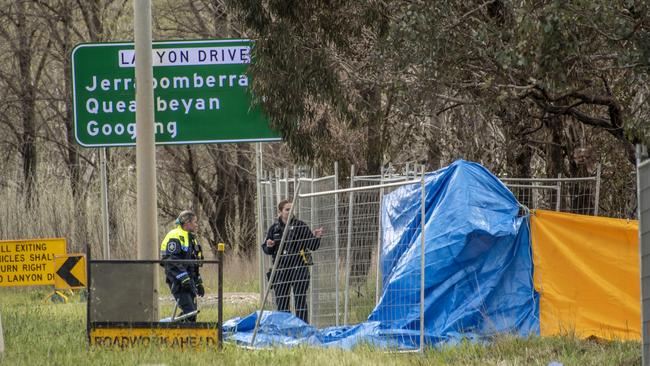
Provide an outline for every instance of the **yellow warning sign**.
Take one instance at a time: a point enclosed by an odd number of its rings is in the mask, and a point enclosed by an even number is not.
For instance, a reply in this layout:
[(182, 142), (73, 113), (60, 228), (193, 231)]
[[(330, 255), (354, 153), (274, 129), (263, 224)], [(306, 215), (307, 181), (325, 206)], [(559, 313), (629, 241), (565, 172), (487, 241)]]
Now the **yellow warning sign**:
[(55, 278), (54, 287), (57, 289), (73, 289), (84, 288), (86, 285), (86, 260), (84, 254), (69, 254), (65, 255), (56, 255), (54, 258), (54, 268)]
[(217, 346), (218, 337), (216, 328), (136, 328), (128, 327), (122, 328), (118, 327), (108, 328), (90, 328), (90, 341), (91, 345), (124, 348), (154, 345), (163, 345), (174, 348), (187, 349), (208, 348)]
[(11, 286), (54, 285), (54, 276), (53, 265), (54, 255), (66, 254), (66, 242), (65, 238), (50, 238), (46, 239), (12, 240), (0, 241), (0, 286), (6, 287)]

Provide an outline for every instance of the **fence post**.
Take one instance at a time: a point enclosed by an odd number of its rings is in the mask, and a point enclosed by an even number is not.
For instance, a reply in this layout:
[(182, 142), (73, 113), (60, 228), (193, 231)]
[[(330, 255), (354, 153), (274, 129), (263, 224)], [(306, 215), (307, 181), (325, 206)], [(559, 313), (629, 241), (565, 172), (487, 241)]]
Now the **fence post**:
[(256, 157), (256, 183), (257, 205), (258, 224), (256, 242), (258, 258), (258, 262), (260, 290), (260, 302), (262, 299), (264, 288), (264, 277), (263, 254), (260, 243), (264, 240), (263, 236), (264, 227), (263, 229), (264, 221), (263, 208), (262, 183), (262, 150), (261, 143), (257, 142), (255, 147)]
[[(284, 193), (284, 197), (280, 198), (283, 199), (288, 199), (290, 193), (289, 188), (289, 177), (288, 168), (284, 168), (284, 178), (286, 183)], [(296, 170), (296, 166), (294, 164), (294, 184), (293, 186), (295, 191), (295, 189), (297, 180), (296, 179), (296, 173), (295, 175)], [(300, 214), (298, 211), (297, 216)]]
[(558, 174), (557, 190), (556, 205), (556, 211), (558, 211), (558, 213), (561, 209), (561, 188), (562, 180), (561, 182), (562, 176), (561, 172), (560, 174)]
[(218, 262), (219, 260), (218, 269), (218, 348), (220, 351), (223, 347), (223, 273), (224, 259), (225, 243), (218, 243)]
[(596, 181), (595, 193), (594, 208), (594, 216), (598, 216), (599, 210), (599, 195), (600, 191), (601, 171), (601, 164), (599, 163), (597, 164)]
[(421, 224), (420, 222), (421, 230), (421, 264), (420, 299), (420, 350), (421, 354), (424, 350), (424, 298), (425, 276), (425, 230), (426, 221), (425, 214), (425, 201), (426, 197), (425, 190), (425, 170), (423, 165), (421, 175)]
[[(339, 195), (337, 192), (334, 196), (334, 215), (335, 253), (335, 310), (335, 318), (336, 318), (335, 322), (336, 326), (339, 326), (340, 309), (339, 298), (340, 289), (339, 278), (339, 264), (340, 262), (339, 245)], [(338, 162), (334, 162), (334, 191), (338, 190), (338, 182), (339, 178), (338, 169)]]
[[(294, 163), (293, 168), (293, 187), (294, 193), (299, 180), (298, 173), (298, 167)], [(288, 198), (291, 191), (289, 189), (289, 172), (287, 168), (285, 168), (285, 174), (286, 184), (287, 182), (286, 188), (285, 197)], [(301, 215), (300, 205), (298, 204), (294, 210), (295, 210), (294, 214), (296, 217), (300, 217)]]
[(284, 190), (283, 190), (281, 185), (282, 177), (282, 171), (280, 168), (276, 168), (275, 171), (276, 185), (276, 189), (275, 193), (276, 195), (274, 201), (274, 207), (278, 205), (279, 201), (283, 198), (281, 198), (284, 194)]
[[(277, 191), (277, 177), (274, 178), (273, 171), (267, 171), (268, 182), (269, 180), (268, 187), (269, 191), (266, 197), (267, 206), (266, 207), (266, 219), (264, 227), (266, 228), (270, 226), (273, 222), (275, 214), (275, 208), (277, 205), (275, 200), (275, 196)], [(271, 261), (267, 259), (263, 260), (265, 264), (263, 271), (266, 272), (267, 268), (266, 264)], [(261, 246), (261, 242), (257, 244)]]
[[(272, 171), (267, 171), (266, 175), (268, 180), (268, 189), (269, 191), (266, 197), (267, 205), (267, 210), (265, 218), (272, 223), (274, 216), (275, 212), (274, 211), (274, 207), (276, 206), (275, 197), (277, 190), (277, 184), (274, 188), (274, 186), (277, 182), (277, 178), (275, 178)], [(266, 221), (264, 227), (267, 227), (267, 223), (270, 227), (270, 222)]]
[(536, 181), (532, 181), (531, 184), (531, 203), (532, 209), (537, 209), (537, 202), (539, 201), (537, 189), (534, 187), (537, 186), (537, 182)]
[[(379, 199), (377, 233), (377, 244), (376, 259), (377, 257), (376, 266), (376, 280), (375, 301), (375, 305), (377, 305), (379, 298), (380, 291), (381, 269), (381, 262), (382, 228), (381, 224), (382, 218), (382, 198), (384, 194), (384, 189), (385, 188), (381, 187), (379, 193)], [(384, 169), (382, 165), (380, 180), (380, 184), (383, 184), (384, 180)]]
[[(313, 303), (314, 297), (314, 285), (313, 266), (309, 266), (308, 271), (310, 272), (309, 299), (309, 309), (311, 309), (308, 314), (309, 314), (309, 323), (313, 325), (314, 311)], [(310, 224), (311, 228), (316, 229), (315, 218), (314, 201), (314, 197), (310, 197)], [(314, 193), (314, 180), (315, 178), (313, 165), (310, 173), (311, 177), (310, 188), (310, 193)]]
[[(349, 196), (348, 211), (348, 223), (346, 257), (345, 286), (344, 293), (344, 325), (348, 325), (349, 313), (349, 290), (351, 258), (352, 226), (353, 228), (353, 214), (354, 192), (350, 192)], [(350, 188), (354, 187), (355, 166), (353, 164), (351, 167), (350, 180)]]

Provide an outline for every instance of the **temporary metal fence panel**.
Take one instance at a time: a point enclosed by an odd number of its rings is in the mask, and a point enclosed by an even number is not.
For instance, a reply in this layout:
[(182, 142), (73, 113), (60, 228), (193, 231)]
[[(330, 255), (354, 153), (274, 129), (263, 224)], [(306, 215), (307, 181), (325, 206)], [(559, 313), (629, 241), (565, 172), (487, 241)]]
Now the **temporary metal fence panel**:
[[(305, 228), (289, 227), (280, 244), (275, 274), (271, 274), (272, 284), (272, 296), (263, 296), (267, 300), (260, 309), (281, 309), (290, 311), (317, 327), (336, 325), (357, 324), (366, 320), (377, 303), (378, 253), (378, 236), (381, 218), (381, 199), (384, 192), (408, 184), (421, 184), (420, 180), (415, 180), (380, 184), (381, 180), (370, 185), (333, 190), (317, 191), (316, 185), (323, 189), (334, 181), (321, 179), (300, 179), (300, 189), (293, 206), (293, 210), (300, 206), (302, 213), (300, 219), (306, 222), (310, 232), (319, 227), (324, 229), (319, 248), (311, 253), (313, 264), (306, 267), (295, 254), (297, 247), (309, 246), (308, 241), (313, 240)], [(400, 299), (400, 294), (383, 294), (397, 298), (394, 307), (409, 307), (422, 305), (420, 298)], [(421, 291), (421, 277), (411, 280), (418, 287), (415, 291)], [(304, 301), (307, 296), (311, 301)]]
[(560, 176), (557, 178), (508, 178), (504, 177), (500, 178), (512, 192), (518, 200), (523, 205), (531, 209), (545, 209), (579, 214), (592, 215), (598, 215), (598, 210), (600, 187), (600, 164), (594, 177), (573, 178), (563, 178)]
[[(302, 188), (305, 192), (328, 190), (335, 189), (337, 180), (335, 175), (313, 178), (313, 173), (305, 168), (295, 167), (291, 169), (277, 169), (273, 172), (264, 172), (260, 183), (260, 202), (262, 206), (260, 210), (263, 230), (259, 245), (261, 245), (268, 229), (278, 219), (278, 205), (281, 200), (290, 199), (294, 194), (298, 182), (300, 181)], [(333, 215), (335, 204), (316, 199), (297, 202), (294, 206), (294, 216), (302, 218), (306, 221), (316, 223), (322, 220), (327, 221), (329, 216)], [(260, 270), (263, 285), (259, 287), (261, 297), (268, 284), (267, 274), (272, 266), (271, 256), (262, 254)], [(321, 305), (326, 308), (326, 301), (322, 304), (315, 299), (322, 295), (313, 292), (312, 286), (308, 294), (308, 302), (316, 304), (314, 309), (319, 309)], [(312, 210), (313, 205), (323, 208), (317, 211)], [(319, 271), (327, 269), (320, 268), (311, 268), (311, 271)], [(331, 313), (331, 310), (322, 310), (326, 313)], [(276, 309), (271, 305), (269, 309)], [(327, 207), (331, 207), (328, 213)]]
[[(336, 324), (336, 281), (332, 281), (331, 274), (337, 272), (337, 251), (335, 246), (334, 235), (327, 235), (328, 230), (333, 232), (335, 230), (336, 204), (334, 197), (317, 196), (306, 199), (299, 199), (298, 204), (302, 213), (300, 218), (307, 222), (311, 229), (323, 228), (326, 234), (321, 238), (319, 249), (311, 253), (313, 264), (309, 267), (311, 282), (309, 286), (308, 300), (309, 310), (309, 322), (317, 326)], [(335, 189), (334, 176), (329, 176), (318, 178), (301, 178), (301, 190), (311, 193), (315, 192), (330, 191)]]
[[(308, 282), (301, 284), (305, 299), (306, 309), (296, 309), (296, 297), (292, 292), (288, 296), (289, 310), (295, 313), (308, 314), (307, 321), (317, 327), (354, 324), (364, 321), (383, 295), (400, 298), (400, 294), (385, 294), (382, 289), (380, 264), (383, 230), (381, 226), (382, 197), (407, 183), (412, 184), (422, 176), (415, 166), (407, 166), (401, 173), (390, 167), (380, 175), (356, 176), (353, 166), (345, 187), (339, 182), (338, 166), (335, 164), (335, 175), (317, 178), (305, 169), (277, 169), (273, 172), (265, 172), (260, 182), (260, 211), (264, 229), (263, 236), (276, 219), (278, 214), (277, 205), (280, 200), (294, 196), (296, 187), (300, 187), (293, 206), (293, 214), (307, 224), (310, 230), (323, 226), (324, 234), (320, 241), (320, 247), (312, 253), (313, 264), (308, 267), (307, 273)], [(530, 208), (543, 208), (567, 212), (597, 214), (600, 177), (599, 168), (596, 177), (573, 178), (501, 178), (520, 202)], [(281, 270), (273, 286), (285, 286), (304, 274), (291, 273), (291, 269), (283, 267), (284, 275)], [(272, 269), (271, 256), (263, 255), (261, 270), (264, 283), (260, 290), (262, 298), (268, 286), (267, 272)], [(262, 308), (269, 310), (278, 310), (275, 291), (271, 290)], [(402, 303), (397, 303), (395, 307), (420, 305), (420, 299), (402, 299)], [(294, 239), (283, 244), (290, 246), (302, 238)]]

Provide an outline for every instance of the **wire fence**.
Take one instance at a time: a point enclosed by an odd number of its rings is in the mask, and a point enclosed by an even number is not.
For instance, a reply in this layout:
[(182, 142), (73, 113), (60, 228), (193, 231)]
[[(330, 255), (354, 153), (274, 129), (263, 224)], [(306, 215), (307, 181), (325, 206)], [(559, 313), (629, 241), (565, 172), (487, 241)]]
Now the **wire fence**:
[[(323, 178), (298, 179), (298, 192), (294, 192), (294, 200), (290, 215), (300, 210), (301, 215), (298, 219), (310, 219), (308, 227), (302, 221), (290, 220), (282, 234), (273, 236), (269, 230), (269, 239), (276, 239), (274, 246), (278, 246), (275, 263), (266, 262), (266, 284), (261, 308), (295, 312), (297, 316), (316, 327), (355, 324), (365, 321), (377, 303), (381, 285), (381, 275), (379, 262), (381, 247), (380, 225), (381, 219), (381, 198), (385, 192), (407, 184), (419, 183), (419, 181), (401, 179), (387, 183), (380, 179), (371, 181), (366, 178), (351, 178), (351, 187), (324, 191), (314, 191), (313, 183), (329, 181)], [(420, 305), (419, 295), (415, 298), (401, 297), (406, 303), (392, 302), (391, 307), (398, 309)], [(311, 260), (305, 260), (297, 254), (302, 249), (310, 249)], [(416, 273), (412, 282), (418, 286), (414, 291), (420, 293), (420, 273)], [(323, 235), (317, 240), (311, 233), (316, 228), (323, 228)], [(396, 311), (394, 322), (401, 321), (401, 313)], [(364, 180), (371, 183), (359, 183)]]
[[(419, 287), (406, 292), (412, 295), (382, 293), (382, 269), (381, 252), (384, 229), (381, 224), (382, 197), (404, 185), (420, 179), (423, 169), (417, 166), (407, 166), (400, 172), (390, 168), (375, 176), (356, 176), (353, 166), (346, 182), (340, 183), (337, 164), (332, 175), (316, 178), (310, 169), (277, 170), (263, 173), (260, 182), (260, 245), (266, 236), (268, 228), (278, 219), (278, 201), (295, 196), (291, 214), (305, 223), (309, 232), (322, 227), (324, 231), (317, 249), (311, 252), (312, 264), (301, 263), (295, 255), (295, 248), (305, 247), (304, 242), (310, 238), (306, 232), (301, 235), (286, 235), (284, 245), (288, 250), (279, 254), (272, 289), (267, 292), (273, 265), (272, 256), (260, 252), (260, 298), (266, 301), (259, 306), (264, 309), (292, 311), (316, 327), (355, 324), (365, 321), (383, 296), (394, 298), (388, 308), (394, 310), (394, 321), (398, 322), (404, 308), (420, 304), (420, 299), (413, 295), (419, 293)], [(521, 203), (532, 209), (545, 209), (584, 214), (598, 214), (600, 176), (598, 168), (597, 176), (581, 178), (501, 178)], [(417, 284), (420, 279), (412, 278), (409, 283)], [(388, 323), (393, 314), (388, 310)]]
[(596, 175), (592, 177), (570, 178), (562, 178), (561, 175), (556, 178), (512, 178), (502, 177), (500, 178), (511, 191), (521, 204), (531, 209), (543, 209), (587, 215), (598, 215), (599, 206), (600, 176), (600, 165), (598, 165)]

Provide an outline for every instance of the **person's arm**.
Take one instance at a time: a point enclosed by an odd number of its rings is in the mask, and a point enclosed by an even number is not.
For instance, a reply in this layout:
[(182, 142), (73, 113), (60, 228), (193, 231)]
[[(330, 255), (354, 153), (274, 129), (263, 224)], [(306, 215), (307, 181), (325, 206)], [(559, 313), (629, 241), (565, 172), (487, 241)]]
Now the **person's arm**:
[[(200, 274), (198, 269), (202, 266), (202, 262), (198, 262), (187, 267), (191, 272), (194, 278), (195, 282), (202, 282)], [(194, 248), (195, 254), (194, 253), (195, 259), (196, 259), (200, 261), (204, 260), (204, 258), (201, 245), (197, 243), (195, 245), (195, 250)]]
[(277, 251), (277, 247), (274, 242), (273, 237), (275, 229), (275, 225), (273, 225), (268, 229), (266, 237), (263, 242), (262, 245), (262, 249), (265, 254), (270, 255), (274, 255)]
[(302, 222), (301, 229), (301, 236), (303, 239), (303, 246), (310, 251), (314, 251), (318, 249), (320, 245), (321, 240), (320, 239), (323, 231), (322, 227), (316, 229), (312, 232), (309, 227), (306, 223)]
[[(190, 278), (186, 263), (165, 263), (165, 268), (168, 273), (173, 276), (176, 281), (180, 283), (186, 278)], [(166, 250), (167, 258), (165, 259), (172, 260), (179, 260), (186, 259), (181, 243), (178, 239), (173, 238), (168, 241)]]
[[(189, 266), (191, 268), (192, 272), (193, 279), (196, 290), (196, 294), (202, 298), (205, 294), (205, 289), (203, 285), (203, 281), (201, 277), (199, 271), (199, 267), (203, 265), (200, 263), (198, 263), (193, 265)], [(200, 244), (196, 243), (195, 246), (195, 255), (197, 259), (202, 261), (204, 259), (202, 251), (202, 248)]]

